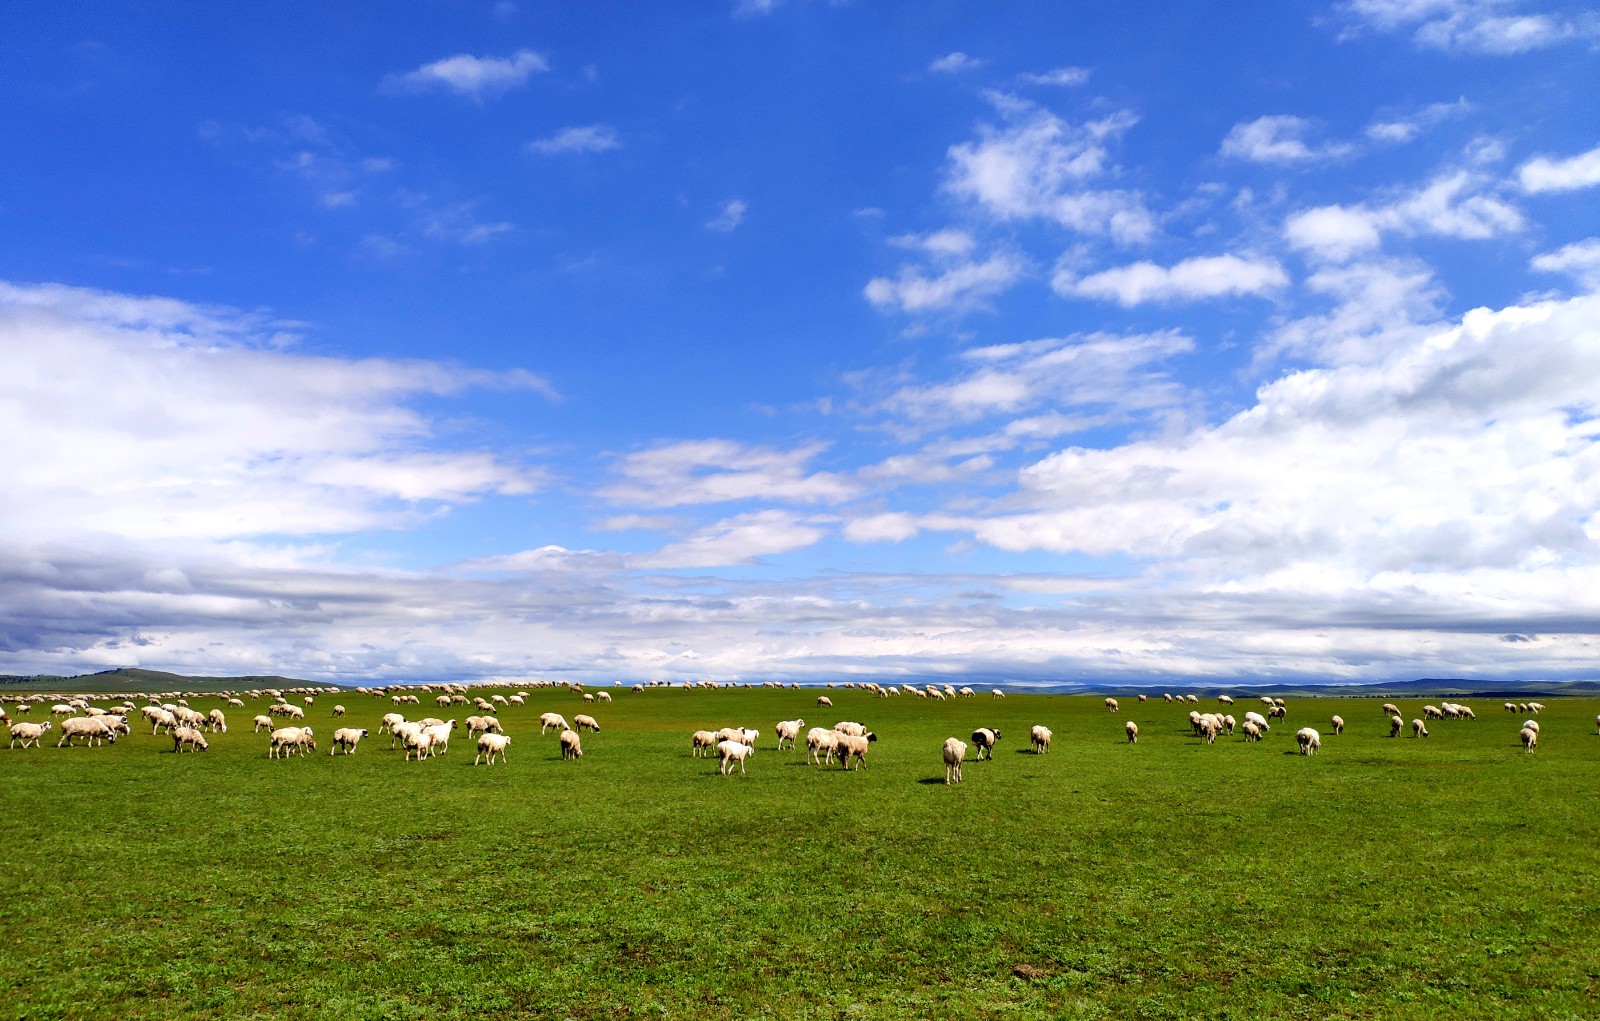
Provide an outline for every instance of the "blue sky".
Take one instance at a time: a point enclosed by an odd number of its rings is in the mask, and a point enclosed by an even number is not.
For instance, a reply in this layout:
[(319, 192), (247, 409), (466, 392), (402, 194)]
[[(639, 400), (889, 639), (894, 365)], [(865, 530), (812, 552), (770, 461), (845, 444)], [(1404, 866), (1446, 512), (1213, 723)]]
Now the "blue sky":
[(1594, 105), (1600, 14), (1582, 6), (1491, 0), (1379, 0), (1272, 6), (733, 2), (669, 5), (420, 2), (151, 10), (137, 4), (15, 5), (0, 16), (0, 423), (8, 493), (0, 503), (0, 672), (75, 672), (128, 664), (197, 673), (275, 672), (323, 679), (968, 677), (994, 683), (1364, 681), (1421, 676), (1592, 678), (1600, 613), (1600, 118)]

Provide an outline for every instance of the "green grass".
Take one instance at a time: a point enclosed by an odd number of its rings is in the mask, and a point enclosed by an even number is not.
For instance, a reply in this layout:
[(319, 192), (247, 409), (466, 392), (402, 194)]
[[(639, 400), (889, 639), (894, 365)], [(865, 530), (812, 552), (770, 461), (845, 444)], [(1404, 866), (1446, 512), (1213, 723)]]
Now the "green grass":
[[(1188, 735), (1186, 707), (1127, 699), (1114, 717), (1093, 697), (1027, 696), (934, 702), (834, 690), (835, 709), (818, 710), (814, 690), (629, 691), (589, 710), (602, 721), (579, 763), (560, 762), (554, 737), (537, 735), (539, 711), (584, 712), (566, 691), (536, 692), (526, 708), (501, 711), (513, 740), (507, 765), (474, 768), (464, 735), (444, 758), (408, 764), (375, 733), (354, 757), (327, 757), (330, 697), (308, 712), (323, 748), (312, 758), (271, 761), (247, 721), (265, 702), (229, 711), (232, 729), (203, 754), (177, 756), (147, 728), (103, 749), (17, 750), (0, 755), (8, 849), (0, 884), (0, 1015), (24, 1018), (1079, 1018), (1592, 1018), (1600, 1015), (1600, 842), (1594, 806), (1600, 760), (1595, 699), (1548, 699), (1538, 753), (1522, 755), (1515, 718), (1480, 698), (1478, 722), (1433, 722), (1429, 740), (1390, 739), (1376, 699), (1298, 699), (1262, 745), (1226, 738), (1209, 748)], [(774, 753), (773, 722), (801, 715), (813, 726), (857, 718), (881, 735), (859, 774), (805, 767), (802, 751)], [(728, 725), (759, 727), (762, 747), (741, 777), (688, 754), (691, 731)], [(1004, 731), (995, 762), (967, 762), (963, 785), (944, 787), (939, 745), (982, 724)], [(347, 725), (375, 727), (390, 704), (349, 692)], [(1321, 755), (1293, 755), (1292, 730), (1308, 723), (1325, 734)], [(1050, 755), (1027, 753), (1027, 728), (1038, 721), (1056, 732)], [(1136, 748), (1120, 739), (1127, 718), (1142, 727)], [(1325, 724), (1332, 711), (1348, 721), (1342, 738)]]

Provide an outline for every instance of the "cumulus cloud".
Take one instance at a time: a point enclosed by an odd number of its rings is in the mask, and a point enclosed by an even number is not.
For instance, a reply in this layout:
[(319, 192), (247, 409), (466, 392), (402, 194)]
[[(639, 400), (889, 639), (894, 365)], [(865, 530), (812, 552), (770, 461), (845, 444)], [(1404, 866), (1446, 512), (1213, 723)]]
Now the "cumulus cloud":
[(1120, 243), (1140, 242), (1155, 234), (1156, 221), (1139, 192), (1092, 187), (1091, 183), (1112, 171), (1110, 147), (1138, 121), (1126, 110), (1075, 126), (1041, 107), (1009, 95), (993, 94), (992, 98), (1004, 119), (1003, 125), (979, 125), (978, 139), (953, 146), (948, 150), (944, 189), (1000, 220), (1048, 220), (1084, 235), (1108, 237)]
[(1600, 145), (1584, 153), (1560, 160), (1542, 156), (1530, 160), (1518, 168), (1518, 180), (1523, 190), (1529, 193), (1578, 190), (1600, 184)]
[(1569, 244), (1553, 252), (1541, 254), (1530, 261), (1531, 268), (1543, 272), (1567, 274), (1585, 286), (1600, 290), (1600, 238), (1590, 238), (1585, 240)]
[(1523, 13), (1517, 0), (1351, 0), (1340, 7), (1350, 26), (1347, 36), (1368, 28), (1386, 32), (1410, 31), (1417, 46), (1452, 53), (1492, 55), (1511, 55), (1554, 46), (1570, 41), (1595, 36), (1595, 24), (1591, 16), (1568, 17), (1549, 13)]
[(807, 471), (808, 463), (824, 451), (819, 443), (788, 450), (742, 444), (727, 440), (709, 439), (666, 444), (620, 457), (616, 467), (617, 481), (601, 489), (601, 495), (612, 502), (668, 507), (753, 499), (808, 503), (832, 503), (852, 496), (854, 486), (836, 473)]
[(1290, 279), (1275, 259), (1229, 255), (1188, 258), (1168, 268), (1144, 261), (1080, 277), (1067, 269), (1058, 270), (1051, 282), (1057, 294), (1115, 301), (1126, 308), (1150, 302), (1192, 301), (1218, 297), (1268, 294), (1286, 287)]
[(1467, 170), (1443, 174), (1420, 188), (1398, 195), (1387, 204), (1319, 207), (1294, 213), (1285, 221), (1284, 236), (1293, 247), (1336, 262), (1378, 247), (1385, 231), (1409, 236), (1432, 235), (1479, 241), (1522, 231), (1526, 222), (1522, 212), (1494, 192), (1490, 181)]
[(1316, 128), (1313, 123), (1303, 118), (1285, 115), (1267, 115), (1250, 122), (1235, 125), (1221, 144), (1221, 155), (1253, 162), (1277, 164), (1315, 163), (1341, 158), (1354, 150), (1348, 143), (1335, 142), (1309, 143), (1305, 137)]
[(508, 57), (478, 57), (464, 52), (423, 65), (415, 70), (389, 76), (384, 83), (385, 91), (393, 93), (421, 92), (441, 89), (478, 101), (498, 95), (524, 84), (534, 74), (549, 71), (549, 65), (546, 59), (534, 51), (523, 49)]
[(910, 314), (958, 311), (967, 311), (981, 306), (989, 299), (1003, 292), (1025, 275), (1027, 266), (1018, 256), (1000, 252), (981, 261), (958, 261), (940, 264), (930, 271), (927, 267), (904, 266), (895, 278), (876, 277), (864, 287), (864, 294), (870, 302), (881, 310), (896, 310)]
[(528, 150), (541, 155), (554, 155), (574, 153), (593, 153), (614, 150), (622, 147), (622, 143), (615, 129), (604, 123), (566, 128), (549, 137), (534, 140), (528, 143)]

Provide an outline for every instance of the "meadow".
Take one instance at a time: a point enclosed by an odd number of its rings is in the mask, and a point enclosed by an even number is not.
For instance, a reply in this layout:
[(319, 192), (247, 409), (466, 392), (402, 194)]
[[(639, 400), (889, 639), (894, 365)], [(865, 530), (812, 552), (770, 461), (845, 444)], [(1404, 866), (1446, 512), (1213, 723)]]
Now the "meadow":
[[(1028, 695), (933, 701), (831, 689), (834, 709), (816, 707), (817, 689), (616, 690), (614, 703), (585, 707), (565, 689), (534, 690), (527, 706), (499, 712), (512, 741), (506, 765), (473, 767), (473, 745), (458, 731), (446, 756), (408, 763), (376, 729), (390, 702), (349, 692), (308, 709), (319, 753), (275, 762), (249, 720), (267, 701), (228, 710), (230, 729), (201, 754), (173, 755), (171, 740), (139, 726), (112, 747), (67, 749), (1, 750), (7, 867), (0, 874), (0, 1016), (34, 1019), (897, 1018), (1592, 1018), (1600, 1015), (1600, 741), (1596, 699), (1547, 699), (1538, 752), (1525, 756), (1499, 700), (1470, 699), (1477, 721), (1431, 721), (1429, 739), (1391, 738), (1377, 698), (1296, 698), (1262, 744), (1225, 737), (1209, 748), (1190, 735), (1185, 706), (1125, 697), (1115, 716), (1095, 697)], [(798, 716), (812, 726), (857, 719), (880, 735), (861, 771), (807, 767), (804, 750), (775, 752), (773, 723)], [(692, 731), (725, 726), (758, 727), (761, 747), (741, 776), (689, 755)], [(939, 745), (983, 725), (1003, 732), (994, 761), (966, 762), (964, 783), (946, 787)], [(599, 717), (580, 762), (563, 762), (536, 720), (542, 710)], [(373, 731), (354, 756), (326, 754), (337, 725)], [(1292, 731), (1309, 724), (1324, 734), (1319, 756), (1296, 755)], [(1049, 754), (1029, 752), (1028, 728), (1040, 722), (1055, 731)], [(1127, 718), (1142, 730), (1136, 747), (1122, 740)], [(456, 716), (425, 702), (405, 714)], [(334, 700), (350, 707), (343, 722), (328, 718)], [(1327, 723), (1336, 711), (1348, 722), (1341, 737)], [(1424, 700), (1399, 702), (1409, 722)]]

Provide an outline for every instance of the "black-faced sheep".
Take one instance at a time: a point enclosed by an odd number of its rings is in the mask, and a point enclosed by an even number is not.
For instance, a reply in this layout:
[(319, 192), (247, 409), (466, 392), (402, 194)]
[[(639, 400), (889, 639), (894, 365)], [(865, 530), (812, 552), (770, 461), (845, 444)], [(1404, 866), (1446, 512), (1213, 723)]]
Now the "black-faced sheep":
[(338, 749), (343, 748), (346, 754), (353, 754), (357, 746), (362, 739), (368, 736), (368, 730), (363, 728), (340, 728), (333, 733), (330, 749), (330, 756), (334, 755)]
[(834, 752), (840, 759), (842, 768), (849, 770), (852, 758), (856, 763), (857, 770), (865, 764), (865, 758), (870, 748), (870, 744), (878, 739), (876, 734), (870, 732), (864, 735), (837, 734)]
[(976, 750), (974, 757), (977, 762), (987, 757), (992, 760), (994, 746), (1001, 737), (1001, 733), (998, 729), (984, 728), (978, 728), (971, 734), (971, 740)]

